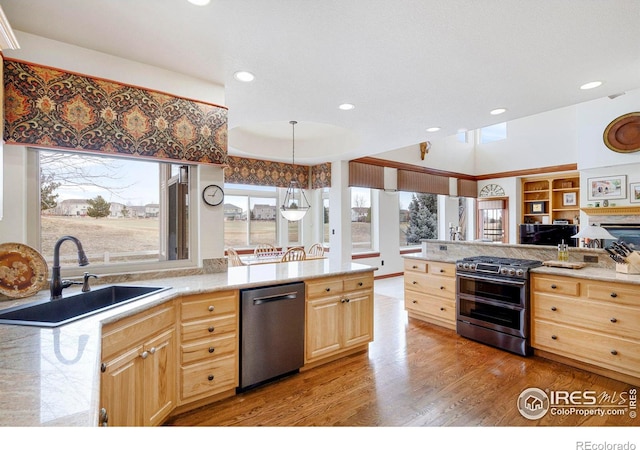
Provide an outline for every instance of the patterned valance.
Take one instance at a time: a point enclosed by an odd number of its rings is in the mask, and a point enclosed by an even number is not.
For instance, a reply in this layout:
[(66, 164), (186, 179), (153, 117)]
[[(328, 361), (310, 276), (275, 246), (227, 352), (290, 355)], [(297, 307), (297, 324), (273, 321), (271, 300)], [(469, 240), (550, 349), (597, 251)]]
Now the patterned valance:
[(327, 162), (327, 163), (316, 165), (311, 167), (311, 185), (312, 189), (318, 189), (327, 188), (331, 187), (331, 163)]
[(305, 188), (309, 186), (309, 167), (295, 164), (295, 167), (291, 164), (267, 161), (240, 157), (227, 156), (227, 166), (224, 171), (225, 177), (225, 183), (244, 184), (258, 186), (288, 187), (291, 180), (295, 177), (301, 187)]
[(227, 108), (177, 97), (162, 93), (13, 60), (4, 60), (4, 138), (6, 143), (65, 150), (92, 151), (135, 157), (217, 164), (225, 164), (227, 157)]

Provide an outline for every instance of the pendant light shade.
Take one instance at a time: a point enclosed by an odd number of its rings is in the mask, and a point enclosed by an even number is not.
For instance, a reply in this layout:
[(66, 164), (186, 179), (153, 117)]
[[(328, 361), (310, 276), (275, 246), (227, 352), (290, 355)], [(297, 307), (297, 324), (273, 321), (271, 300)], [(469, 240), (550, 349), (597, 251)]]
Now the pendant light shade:
[[(310, 205), (304, 193), (303, 189), (300, 188), (298, 181), (294, 179), (291, 180), (286, 192), (284, 201), (281, 207), (281, 213), (284, 218), (290, 221), (297, 221), (301, 220), (309, 209)], [(292, 126), (292, 159), (294, 176), (295, 178), (295, 127), (296, 121), (291, 121), (289, 122)]]

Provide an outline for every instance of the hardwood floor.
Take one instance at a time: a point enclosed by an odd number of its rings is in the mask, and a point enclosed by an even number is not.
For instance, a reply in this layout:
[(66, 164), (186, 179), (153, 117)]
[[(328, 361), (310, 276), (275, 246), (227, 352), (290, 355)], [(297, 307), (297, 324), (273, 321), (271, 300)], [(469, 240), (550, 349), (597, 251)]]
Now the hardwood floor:
[(408, 318), (403, 308), (403, 277), (375, 281), (375, 338), (367, 354), (354, 355), (289, 377), (185, 414), (171, 418), (165, 425), (182, 426), (342, 426), (358, 427), (435, 426), (569, 426), (638, 426), (637, 419), (630, 418), (628, 412), (621, 416), (568, 414), (555, 416), (549, 412), (540, 420), (527, 420), (517, 410), (517, 399), (524, 389), (534, 387), (549, 391), (569, 391), (588, 390), (617, 396), (633, 387), (627, 384), (537, 357), (522, 357), (462, 338), (452, 331)]

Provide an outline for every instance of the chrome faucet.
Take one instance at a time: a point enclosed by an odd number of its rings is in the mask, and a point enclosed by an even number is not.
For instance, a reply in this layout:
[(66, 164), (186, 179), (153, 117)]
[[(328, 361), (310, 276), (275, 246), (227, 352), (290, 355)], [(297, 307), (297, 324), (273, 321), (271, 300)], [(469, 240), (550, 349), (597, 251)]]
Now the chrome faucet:
[(51, 280), (50, 285), (51, 300), (62, 299), (62, 290), (74, 284), (82, 284), (80, 283), (61, 279), (60, 266), (60, 258), (59, 253), (61, 244), (67, 240), (74, 242), (78, 250), (78, 262), (79, 266), (85, 266), (89, 264), (89, 262), (83, 249), (81, 242), (76, 238), (72, 236), (62, 236), (56, 243), (54, 249), (54, 255)]

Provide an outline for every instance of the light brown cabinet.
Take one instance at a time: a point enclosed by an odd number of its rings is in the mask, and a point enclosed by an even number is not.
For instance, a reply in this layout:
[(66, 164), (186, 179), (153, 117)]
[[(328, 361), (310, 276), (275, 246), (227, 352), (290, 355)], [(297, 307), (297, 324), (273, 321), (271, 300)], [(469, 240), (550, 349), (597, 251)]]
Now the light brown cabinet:
[(313, 365), (326, 359), (330, 359), (342, 356), (350, 352), (365, 349), (369, 342), (373, 341), (373, 273), (359, 275), (331, 277), (306, 282), (306, 315), (305, 338), (305, 365), (309, 364)]
[(522, 178), (522, 224), (532, 223), (551, 224), (556, 220), (566, 221), (572, 225), (580, 213), (580, 178), (578, 173), (571, 173), (548, 177)]
[(406, 258), (404, 262), (404, 301), (409, 317), (415, 318), (454, 330), (456, 329), (456, 308), (455, 295), (456, 291), (455, 264)]
[(180, 304), (180, 340), (179, 357), (180, 361), (179, 380), (180, 405), (188, 403), (228, 391), (232, 392), (238, 385), (239, 344), (238, 327), (239, 316), (238, 309), (238, 290), (232, 290), (214, 293), (194, 295), (182, 298)]
[(146, 311), (103, 327), (101, 377), (101, 425), (118, 426), (151, 426), (160, 424), (174, 408), (176, 403), (175, 376), (176, 371), (175, 358), (175, 309), (172, 301)]
[[(640, 327), (640, 290), (631, 285), (552, 275), (532, 274), (531, 278), (532, 292), (532, 347), (603, 369), (605, 375), (629, 381), (624, 376), (640, 379)], [(616, 374), (623, 374), (622, 378)]]

